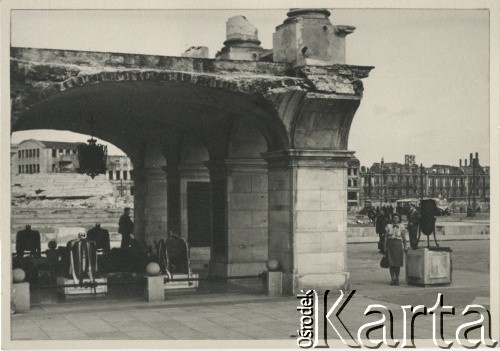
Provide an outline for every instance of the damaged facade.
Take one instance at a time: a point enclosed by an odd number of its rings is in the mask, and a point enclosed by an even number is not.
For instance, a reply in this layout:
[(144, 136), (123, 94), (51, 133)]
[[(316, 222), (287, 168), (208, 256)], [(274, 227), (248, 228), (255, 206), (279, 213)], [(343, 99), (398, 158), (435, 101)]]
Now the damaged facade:
[[(284, 274), (283, 290), (291, 294), (303, 288), (327, 288), (344, 287), (350, 281), (346, 259), (347, 203), (347, 162), (354, 153), (347, 150), (350, 125), (362, 98), (363, 86), (361, 79), (366, 78), (373, 67), (345, 64), (345, 38), (355, 27), (331, 25), (327, 9), (293, 9), (275, 31), (272, 51), (261, 48), (256, 29), (242, 16), (232, 17), (227, 24), (227, 39), (215, 59), (207, 59), (202, 48), (179, 57), (23, 48), (11, 48), (11, 75), (12, 131), (35, 129), (58, 129), (89, 134), (88, 116), (92, 114), (96, 121), (96, 136), (115, 145), (125, 152), (133, 162), (135, 235), (150, 242), (166, 236), (168, 230), (178, 232), (193, 245), (190, 228), (210, 218), (210, 224), (203, 233), (205, 242), (210, 243), (210, 273), (214, 275), (243, 275), (263, 272), (267, 259), (277, 259)], [(193, 215), (193, 206), (208, 195), (212, 200)]]

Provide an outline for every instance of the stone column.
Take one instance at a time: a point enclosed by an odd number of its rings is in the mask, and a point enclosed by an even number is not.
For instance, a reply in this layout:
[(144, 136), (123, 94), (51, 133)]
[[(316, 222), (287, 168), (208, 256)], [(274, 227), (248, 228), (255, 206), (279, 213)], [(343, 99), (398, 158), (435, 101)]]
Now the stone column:
[(134, 184), (135, 189), (134, 198), (134, 233), (136, 238), (145, 240), (148, 244), (155, 240), (167, 237), (167, 180), (166, 175), (162, 167), (151, 167), (149, 168), (139, 168), (133, 170)]
[(268, 152), (264, 156), (268, 163), (269, 195), (269, 259), (277, 259), (280, 263), (283, 273), (283, 294), (295, 294), (301, 289), (344, 289), (350, 280), (346, 262), (347, 240), (347, 160), (352, 156), (352, 152), (345, 151), (297, 150)]
[(167, 179), (167, 193), (168, 195), (167, 200), (168, 228), (168, 232), (172, 231), (173, 232), (178, 235), (181, 235), (181, 186), (179, 164), (168, 164), (165, 168)]
[(249, 275), (258, 274), (265, 270), (265, 264), (267, 260), (268, 248), (267, 209), (268, 203), (266, 166), (264, 161), (255, 159), (241, 160), (229, 159), (227, 160), (213, 160), (207, 163), (209, 168), (212, 191), (213, 221), (212, 230), (212, 245), (210, 269), (211, 274), (219, 276)]

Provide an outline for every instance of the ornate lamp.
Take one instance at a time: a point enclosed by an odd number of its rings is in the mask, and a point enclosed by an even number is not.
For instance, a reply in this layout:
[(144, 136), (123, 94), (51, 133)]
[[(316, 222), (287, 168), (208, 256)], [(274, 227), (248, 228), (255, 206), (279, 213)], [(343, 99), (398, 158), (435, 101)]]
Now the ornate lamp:
[(101, 174), (105, 174), (107, 169), (106, 165), (107, 163), (107, 146), (99, 144), (96, 144), (97, 140), (93, 138), (93, 130), (94, 122), (93, 117), (90, 122), (91, 124), (91, 137), (88, 141), (88, 145), (86, 144), (80, 144), (78, 147), (78, 152), (79, 168), (77, 169), (78, 173), (83, 174), (88, 174), (93, 180), (96, 175)]

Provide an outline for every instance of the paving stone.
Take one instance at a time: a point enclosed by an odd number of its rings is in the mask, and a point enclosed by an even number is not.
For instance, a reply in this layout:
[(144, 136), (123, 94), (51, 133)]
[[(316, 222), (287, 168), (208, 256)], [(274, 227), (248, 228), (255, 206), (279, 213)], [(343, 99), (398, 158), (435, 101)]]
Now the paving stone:
[(47, 333), (52, 340), (81, 340), (94, 339), (91, 337), (79, 330), (71, 331), (50, 330), (52, 331), (47, 331)]
[(110, 332), (91, 332), (87, 333), (87, 335), (90, 339), (103, 340), (118, 340), (131, 339), (131, 338), (128, 334), (118, 331), (112, 331)]
[(180, 328), (182, 329), (172, 330), (167, 330), (162, 332), (174, 339), (179, 340), (209, 340), (213, 339), (209, 336), (205, 334), (195, 330), (188, 328)]
[(108, 323), (105, 321), (101, 319), (98, 319), (94, 320), (88, 320), (74, 321), (73, 323), (75, 324), (77, 328), (86, 333), (95, 332), (111, 332), (116, 331), (116, 329)]
[(123, 312), (107, 312), (103, 313), (98, 313), (97, 316), (106, 321), (111, 323), (112, 325), (112, 322), (121, 321), (132, 320), (136, 319), (135, 317), (130, 315), (130, 314)]

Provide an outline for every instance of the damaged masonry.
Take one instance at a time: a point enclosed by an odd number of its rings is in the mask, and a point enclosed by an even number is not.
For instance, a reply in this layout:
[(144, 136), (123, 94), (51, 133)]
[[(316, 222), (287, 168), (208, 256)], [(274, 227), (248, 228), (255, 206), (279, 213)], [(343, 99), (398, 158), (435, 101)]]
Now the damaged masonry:
[[(363, 86), (361, 79), (366, 78), (373, 67), (348, 65), (345, 61), (346, 35), (354, 32), (354, 27), (332, 25), (327, 9), (292, 9), (283, 23), (277, 27), (273, 37), (273, 49), (261, 48), (257, 29), (242, 16), (231, 17), (227, 23), (227, 39), (215, 59), (209, 59), (207, 47), (192, 47), (179, 57), (12, 47), (11, 55), (12, 132), (33, 129), (66, 130), (84, 134), (90, 133), (86, 120), (91, 113), (95, 118), (97, 129), (94, 135), (115, 145), (125, 152), (133, 162), (134, 192), (134, 235), (149, 242), (165, 237), (167, 232), (175, 231), (188, 241), (188, 192), (199, 190), (211, 194), (210, 225), (210, 273), (219, 276), (257, 274), (263, 271), (269, 258), (277, 260), (283, 272), (283, 293), (293, 294), (302, 289), (344, 287), (350, 281), (346, 262), (347, 200), (347, 161), (354, 152), (346, 150), (350, 126), (362, 98)], [(192, 182), (199, 183), (199, 187), (193, 190)]]

